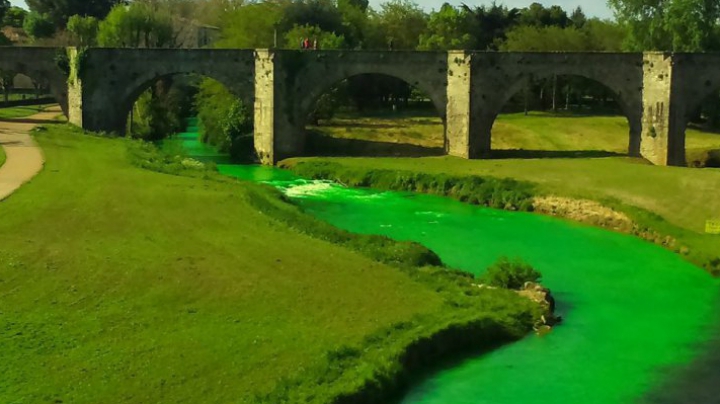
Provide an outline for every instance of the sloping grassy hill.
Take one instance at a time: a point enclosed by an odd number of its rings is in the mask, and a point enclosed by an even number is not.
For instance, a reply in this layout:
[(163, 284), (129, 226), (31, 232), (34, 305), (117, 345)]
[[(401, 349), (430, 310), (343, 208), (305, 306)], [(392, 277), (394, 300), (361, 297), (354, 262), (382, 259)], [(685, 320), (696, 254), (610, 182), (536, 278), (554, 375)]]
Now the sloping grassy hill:
[(44, 172), (0, 205), (0, 402), (7, 403), (151, 403), (244, 402), (273, 390), (281, 380), (302, 377), (325, 359), (329, 351), (359, 344), (367, 335), (414, 317), (449, 310), (438, 293), (400, 271), (333, 244), (306, 236), (263, 214), (248, 201), (259, 186), (160, 174), (130, 165), (125, 141), (90, 137), (62, 125), (36, 134), (47, 160)]

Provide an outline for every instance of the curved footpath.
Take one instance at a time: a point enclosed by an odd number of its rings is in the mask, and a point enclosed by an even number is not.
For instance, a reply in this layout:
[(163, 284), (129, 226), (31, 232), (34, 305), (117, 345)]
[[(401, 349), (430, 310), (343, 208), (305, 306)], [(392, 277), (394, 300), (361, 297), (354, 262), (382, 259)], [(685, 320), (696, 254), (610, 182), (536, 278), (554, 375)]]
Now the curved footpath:
[(0, 201), (4, 200), (24, 184), (29, 181), (43, 169), (44, 159), (42, 152), (30, 135), (30, 131), (38, 124), (44, 121), (50, 122), (61, 112), (59, 107), (50, 107), (44, 111), (28, 117), (10, 120), (0, 121), (0, 146), (4, 149), (6, 156), (6, 161), (0, 168)]

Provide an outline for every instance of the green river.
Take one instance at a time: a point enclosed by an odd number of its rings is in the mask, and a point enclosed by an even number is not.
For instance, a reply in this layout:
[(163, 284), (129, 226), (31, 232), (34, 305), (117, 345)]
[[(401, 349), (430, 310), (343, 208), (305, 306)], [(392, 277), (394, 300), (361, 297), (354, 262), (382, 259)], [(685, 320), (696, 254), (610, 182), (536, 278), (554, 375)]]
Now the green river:
[(468, 358), (445, 369), (439, 369), (408, 392), (402, 404), (596, 403), (600, 404), (644, 402), (652, 392), (660, 389), (700, 357), (702, 345), (713, 337), (720, 300), (720, 283), (671, 252), (635, 238), (540, 215), (501, 211), (467, 205), (445, 198), (415, 194), (346, 188), (332, 183), (303, 180), (286, 171), (268, 167), (227, 164), (227, 159), (197, 141), (196, 127), (176, 137), (187, 153), (197, 158), (215, 160), (221, 173), (242, 179), (270, 184), (281, 189), (309, 213), (334, 225), (354, 232), (386, 235), (395, 239), (417, 241), (434, 250), (449, 266), (476, 273), (480, 272), (500, 256), (522, 257), (543, 273), (543, 284), (551, 288), (557, 301), (557, 312), (565, 318), (564, 323), (543, 337), (534, 335), (481, 356)]

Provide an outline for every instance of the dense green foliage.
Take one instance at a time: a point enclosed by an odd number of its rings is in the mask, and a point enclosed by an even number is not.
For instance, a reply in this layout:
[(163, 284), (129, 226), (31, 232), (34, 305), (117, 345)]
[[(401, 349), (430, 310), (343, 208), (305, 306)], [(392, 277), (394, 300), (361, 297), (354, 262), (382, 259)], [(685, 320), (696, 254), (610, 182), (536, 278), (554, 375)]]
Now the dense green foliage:
[(99, 22), (97, 18), (90, 16), (85, 17), (78, 15), (74, 15), (67, 21), (67, 29), (74, 37), (75, 45), (82, 47), (88, 47), (96, 45), (99, 28)]
[(484, 272), (478, 279), (486, 285), (508, 289), (519, 290), (524, 286), (526, 282), (540, 282), (542, 275), (530, 265), (519, 259), (511, 260), (506, 257), (501, 257)]
[(0, 0), (0, 21), (5, 21), (5, 17), (6, 13), (10, 10), (11, 6), (9, 0)]
[(107, 47), (124, 47), (133, 48), (144, 47), (153, 48), (172, 47), (176, 44), (171, 14), (164, 9), (151, 3), (141, 2), (134, 2), (130, 6), (120, 5), (114, 7), (104, 20), (100, 22), (97, 34), (97, 41), (100, 46)]
[(25, 18), (23, 24), (24, 31), (33, 39), (46, 38), (52, 36), (55, 32), (55, 28), (47, 15), (34, 12), (30, 12)]
[(354, 169), (343, 165), (330, 162), (314, 161), (306, 161), (293, 164), (290, 168), (300, 176), (313, 179), (328, 179), (336, 181), (348, 186), (359, 187), (370, 187), (387, 190), (412, 191), (453, 197), (461, 201), (501, 209), (528, 211), (532, 210), (532, 198), (535, 190), (531, 184), (510, 179), (503, 179), (475, 176), (427, 175), (422, 173), (407, 171), (364, 169)]
[(348, 246), (354, 236), (307, 216), (267, 188), (222, 177), (206, 169), (178, 169), (173, 176), (138, 168), (128, 162), (128, 154), (135, 162), (154, 160), (150, 168), (157, 169), (169, 162), (150, 146), (126, 140), (90, 136), (71, 126), (55, 125), (34, 133), (46, 156), (46, 169), (12, 198), (0, 204), (0, 271), (5, 327), (0, 330), (0, 402), (60, 401), (78, 403), (117, 402), (249, 402), (273, 404), (281, 402), (334, 403), (342, 396), (383, 393), (404, 388), (410, 370), (462, 349), (480, 349), (523, 336), (538, 314), (537, 306), (509, 291), (473, 289), (470, 276), (436, 267), (421, 268), (405, 265), (416, 260), (405, 243), (364, 241), (363, 248), (388, 251), (371, 253), (402, 266), (387, 266), (322, 239), (339, 237)]
[(235, 161), (246, 162), (254, 160), (253, 116), (253, 110), (235, 97), (220, 83), (211, 79), (206, 79), (201, 82), (198, 92), (195, 97), (194, 105), (198, 117), (202, 141), (216, 147), (220, 152), (229, 153)]
[(49, 20), (58, 28), (63, 28), (70, 17), (74, 15), (89, 16), (95, 17), (101, 19), (105, 17), (113, 6), (120, 3), (125, 3), (121, 0), (26, 0), (26, 2), (32, 12), (47, 15)]
[(0, 27), (7, 26), (18, 28), (22, 28), (25, 18), (28, 13), (25, 9), (19, 7), (13, 6), (5, 10), (4, 16), (0, 18)]

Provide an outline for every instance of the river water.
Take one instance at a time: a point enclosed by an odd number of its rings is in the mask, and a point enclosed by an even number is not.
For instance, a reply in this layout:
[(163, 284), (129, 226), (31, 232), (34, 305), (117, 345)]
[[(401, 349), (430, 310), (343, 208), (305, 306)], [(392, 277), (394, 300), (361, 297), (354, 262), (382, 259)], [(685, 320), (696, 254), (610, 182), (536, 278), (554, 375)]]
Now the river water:
[(403, 400), (403, 404), (425, 404), (630, 403), (644, 401), (680, 375), (679, 371), (701, 359), (703, 344), (712, 338), (717, 325), (720, 283), (669, 251), (635, 238), (540, 215), (494, 210), (467, 205), (445, 198), (406, 193), (353, 189), (326, 182), (307, 181), (277, 168), (228, 164), (227, 159), (197, 141), (196, 127), (191, 127), (176, 139), (188, 153), (198, 158), (216, 161), (222, 174), (246, 180), (266, 183), (281, 189), (309, 213), (334, 225), (354, 232), (385, 235), (395, 239), (417, 241), (435, 251), (447, 265), (477, 274), (501, 256), (520, 257), (543, 273), (543, 283), (552, 289), (557, 302), (557, 310), (565, 319), (564, 323), (543, 337), (531, 335), (518, 342), (439, 370), (417, 384)]

